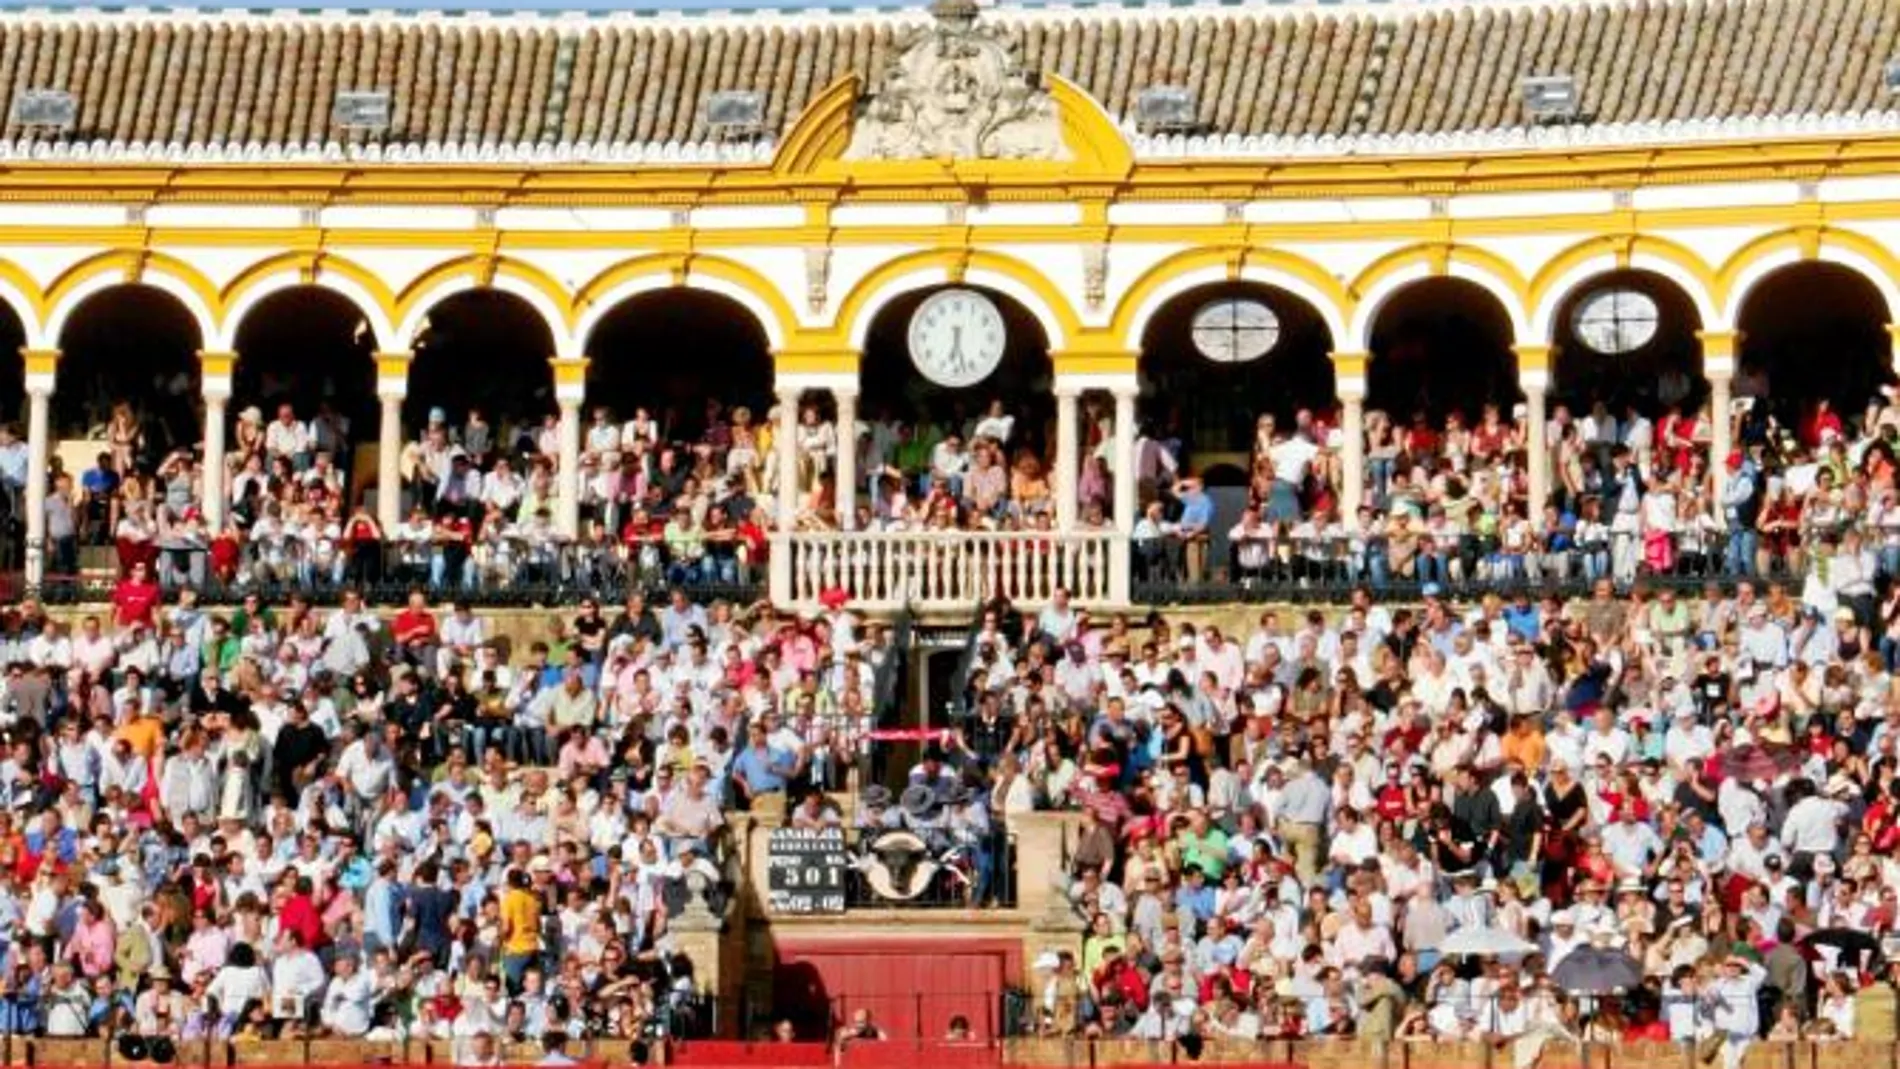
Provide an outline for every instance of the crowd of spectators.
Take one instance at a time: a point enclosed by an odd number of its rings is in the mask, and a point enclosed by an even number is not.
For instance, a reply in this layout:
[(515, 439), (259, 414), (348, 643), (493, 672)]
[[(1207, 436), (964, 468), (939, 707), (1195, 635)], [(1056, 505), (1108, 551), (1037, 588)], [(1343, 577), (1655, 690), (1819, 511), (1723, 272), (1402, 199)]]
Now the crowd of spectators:
[(1585, 599), (1518, 595), (1389, 610), (1361, 587), (1337, 613), (1268, 611), (1240, 634), (1188, 623), (1101, 621), (1061, 604), (1021, 620), (998, 608), (981, 625), (949, 774), (986, 796), (1002, 824), (1035, 809), (1080, 810), (1066, 891), (1084, 933), (1079, 951), (1044, 954), (1032, 1000), (1041, 1033), (1186, 1041), (1335, 1036), (1511, 1042), (1532, 1061), (1548, 1042), (1679, 1041), (1735, 1066), (1756, 1038), (1895, 1039), (1900, 924), (1900, 698), (1878, 636), (1847, 607), (1823, 613), (1777, 583), (1679, 598), (1669, 589), (1619, 594), (1605, 577)]
[[(1825, 602), (1845, 590), (1855, 605), (1871, 594), (1873, 579), (1900, 574), (1900, 507), (1893, 477), (1900, 450), (1900, 411), (1890, 390), (1874, 398), (1858, 416), (1843, 417), (1822, 400), (1793, 419), (1763, 398), (1743, 398), (1726, 414), (1733, 449), (1711, 470), (1712, 415), (1675, 406), (1654, 417), (1632, 404), (1614, 412), (1602, 402), (1580, 411), (1554, 404), (1546, 429), (1549, 456), (1530, 456), (1526, 409), (1486, 404), (1470, 426), (1456, 411), (1435, 424), (1419, 413), (1402, 426), (1377, 409), (1365, 415), (1365, 482), (1353, 515), (1342, 514), (1344, 469), (1342, 431), (1325, 417), (1302, 410), (1289, 425), (1267, 414), (1259, 419), (1244, 502), (1232, 525), (1220, 523), (1209, 487), (1178, 463), (1178, 440), (1142, 437), (1137, 452), (1144, 512), (1133, 529), (1139, 577), (1205, 583), (1221, 568), (1242, 586), (1344, 588), (1360, 582), (1374, 588), (1507, 589), (1528, 582), (1563, 581), (1581, 586), (1607, 576), (1625, 590), (1637, 579), (1775, 577), (1812, 587), (1807, 596)], [(1540, 515), (1528, 514), (1531, 464), (1543, 463), (1549, 495)], [(1227, 560), (1209, 560), (1216, 534), (1223, 534)]]
[(552, 639), (512, 646), (466, 605), (430, 606), (419, 590), (402, 611), (380, 615), (347, 589), (334, 609), (249, 595), (228, 612), (205, 609), (190, 586), (169, 597), (137, 561), (104, 610), (68, 628), (29, 600), (0, 613), (5, 753), (0, 762), (0, 1031), (56, 1037), (135, 1035), (145, 1044), (302, 1037), (452, 1039), (485, 1064), (498, 1041), (637, 1040), (708, 1026), (691, 960), (679, 951), (673, 929), (696, 908), (718, 913), (733, 892), (724, 849), (725, 810), (796, 783), (841, 786), (886, 635), (840, 612), (789, 619), (762, 608), (694, 604), (680, 591), (656, 609), (636, 595), (606, 614), (592, 597), (553, 626)]

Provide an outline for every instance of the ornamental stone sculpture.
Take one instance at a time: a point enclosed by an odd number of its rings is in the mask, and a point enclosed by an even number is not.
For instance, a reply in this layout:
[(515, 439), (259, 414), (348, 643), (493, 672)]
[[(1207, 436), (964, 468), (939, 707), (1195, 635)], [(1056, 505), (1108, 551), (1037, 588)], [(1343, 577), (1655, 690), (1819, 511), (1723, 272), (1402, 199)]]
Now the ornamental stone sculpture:
[(1010, 48), (993, 27), (978, 27), (976, 0), (937, 0), (931, 7), (934, 23), (911, 31), (901, 43), (902, 52), (860, 102), (845, 160), (892, 160), (946, 158), (1060, 161), (1070, 159), (1056, 107), (1035, 76), (1019, 66)]

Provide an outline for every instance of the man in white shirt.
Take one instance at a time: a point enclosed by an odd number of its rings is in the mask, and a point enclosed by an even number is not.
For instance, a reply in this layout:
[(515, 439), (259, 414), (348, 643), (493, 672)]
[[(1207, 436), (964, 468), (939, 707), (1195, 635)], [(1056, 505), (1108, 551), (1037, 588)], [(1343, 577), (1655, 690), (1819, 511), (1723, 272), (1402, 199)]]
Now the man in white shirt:
[(271, 968), (271, 985), (274, 1015), (280, 1017), (302, 1017), (308, 1007), (320, 996), (326, 980), (322, 964), (316, 955), (302, 946), (296, 932), (286, 929), (279, 933), (277, 956)]
[[(1818, 855), (1832, 855), (1840, 844), (1840, 824), (1848, 811), (1846, 805), (1834, 797), (1814, 793), (1791, 806), (1783, 822), (1780, 839), (1793, 855), (1792, 869), (1797, 876), (1805, 876), (1811, 869), (1813, 861)], [(1851, 787), (1842, 776), (1843, 783), (1829, 782), (1829, 791), (1834, 794), (1844, 794)]]
[(301, 470), (309, 464), (312, 447), (312, 438), (308, 425), (296, 419), (293, 407), (287, 403), (278, 408), (277, 419), (267, 427), (265, 435), (265, 450), (272, 459), (283, 458), (291, 461), (295, 470)]
[(376, 993), (373, 978), (359, 968), (356, 958), (347, 954), (337, 956), (335, 973), (325, 992), (320, 1018), (322, 1024), (336, 1034), (349, 1037), (360, 1037), (368, 1032), (371, 1024), (371, 1011)]

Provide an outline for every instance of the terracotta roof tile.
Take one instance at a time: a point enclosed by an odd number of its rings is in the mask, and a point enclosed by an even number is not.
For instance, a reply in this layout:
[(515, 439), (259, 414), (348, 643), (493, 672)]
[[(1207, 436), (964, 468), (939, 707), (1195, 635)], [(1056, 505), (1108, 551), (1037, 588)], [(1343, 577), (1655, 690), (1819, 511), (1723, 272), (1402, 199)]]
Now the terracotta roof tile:
[[(1211, 133), (1281, 136), (1471, 132), (1523, 125), (1517, 82), (1528, 73), (1568, 73), (1578, 77), (1584, 111), (1600, 124), (1860, 111), (1888, 107), (1882, 67), (1900, 48), (1900, 0), (1620, 0), (1588, 4), (1278, 9), (1007, 12), (994, 17), (1026, 66), (1074, 80), (1119, 118), (1127, 117), (1143, 87), (1181, 85), (1195, 93), (1200, 123)], [(436, 18), (412, 20), (142, 14), (70, 16), (39, 12), (0, 18), (0, 107), (29, 88), (64, 87), (76, 95), (80, 138), (196, 144), (301, 143), (335, 138), (330, 105), (339, 91), (377, 89), (392, 94), (391, 141), (494, 144), (700, 141), (709, 135), (703, 107), (720, 90), (754, 90), (764, 95), (767, 130), (784, 130), (816, 93), (847, 71), (875, 79), (896, 54), (897, 17), (614, 21)]]

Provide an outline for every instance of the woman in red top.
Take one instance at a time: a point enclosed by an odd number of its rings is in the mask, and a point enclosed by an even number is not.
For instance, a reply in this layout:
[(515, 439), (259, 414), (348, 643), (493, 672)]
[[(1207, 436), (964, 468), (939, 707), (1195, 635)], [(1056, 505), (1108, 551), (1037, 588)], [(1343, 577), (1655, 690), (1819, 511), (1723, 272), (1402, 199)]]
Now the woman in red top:
[(162, 599), (162, 594), (157, 584), (149, 578), (149, 564), (141, 560), (133, 563), (129, 573), (116, 584), (111, 598), (114, 609), (114, 622), (117, 627), (125, 628), (134, 624), (153, 625), (155, 608)]
[(1803, 444), (1811, 448), (1817, 448), (1824, 443), (1824, 438), (1830, 431), (1834, 437), (1841, 437), (1844, 432), (1843, 424), (1838, 414), (1832, 410), (1830, 402), (1824, 398), (1816, 402), (1816, 407), (1805, 428), (1802, 436)]

